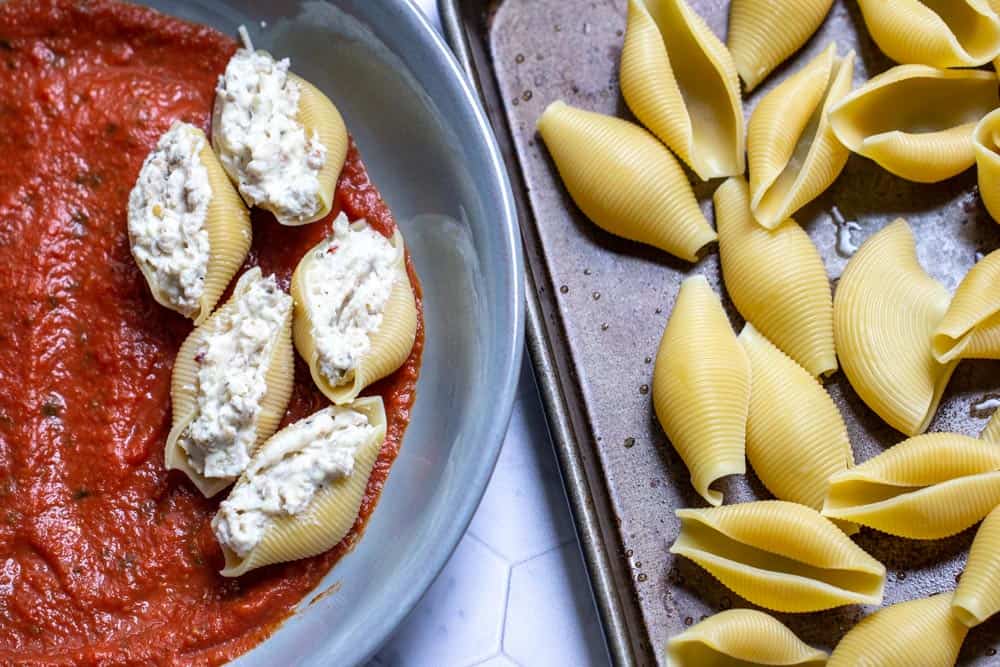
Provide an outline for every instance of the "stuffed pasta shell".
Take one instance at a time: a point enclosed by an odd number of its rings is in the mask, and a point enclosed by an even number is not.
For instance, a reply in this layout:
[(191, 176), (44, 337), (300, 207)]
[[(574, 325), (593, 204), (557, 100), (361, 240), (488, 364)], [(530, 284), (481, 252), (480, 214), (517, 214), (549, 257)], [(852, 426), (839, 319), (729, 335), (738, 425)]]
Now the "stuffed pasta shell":
[(329, 99), (313, 85), (290, 72), (288, 59), (276, 60), (267, 52), (255, 50), (248, 44), (232, 57), (218, 83), (213, 113), (212, 140), (222, 164), (247, 204), (271, 211), (281, 224), (300, 225), (321, 219), (331, 211), (336, 184), (345, 160), (348, 146), (347, 131), (340, 113)]
[(224, 576), (239, 576), (253, 569), (270, 564), (300, 559), (327, 551), (339, 543), (355, 524), (370, 477), (386, 435), (386, 419), (382, 399), (378, 396), (361, 398), (348, 406), (331, 406), (284, 428), (262, 445), (212, 520), (212, 527), (225, 556)]
[(787, 627), (766, 613), (748, 609), (731, 609), (711, 616), (669, 640), (666, 648), (669, 667), (702, 667), (709, 664), (718, 667), (748, 667), (752, 665), (819, 667), (826, 664), (827, 654), (804, 643)]
[(684, 161), (703, 180), (740, 174), (745, 170), (744, 123), (737, 71), (728, 50), (685, 0), (629, 0), (627, 25), (621, 61), (620, 82), (624, 99), (636, 117)]
[(748, 147), (751, 205), (755, 219), (769, 229), (775, 228), (800, 208), (817, 197), (835, 181), (846, 164), (850, 151), (840, 143), (831, 129), (828, 117), (828, 110), (851, 90), (855, 56), (853, 51), (843, 58), (836, 56), (836, 44), (831, 43), (825, 50), (804, 67), (787, 78), (761, 100), (750, 119), (748, 130)]
[(934, 331), (932, 346), (935, 357), (942, 363), (965, 358), (1000, 358), (1000, 268), (1000, 249), (991, 253), (975, 264), (959, 285), (943, 319)]
[(834, 343), (831, 289), (822, 258), (806, 232), (793, 219), (787, 219), (771, 231), (755, 223), (751, 213), (748, 187), (743, 177), (733, 177), (718, 188), (714, 196), (722, 271), (727, 291), (740, 314), (813, 376), (832, 374), (838, 366)]
[(304, 254), (292, 277), (291, 292), (295, 302), (293, 333), (296, 348), (308, 364), (314, 382), (329, 399), (339, 405), (352, 402), (365, 387), (397, 370), (409, 356), (416, 338), (417, 316), (413, 290), (406, 267), (404, 241), (397, 228), (392, 238), (386, 238), (363, 220), (350, 224), (343, 213), (334, 222), (332, 234)]
[(178, 353), (173, 370), (171, 391), (173, 422), (165, 447), (165, 467), (183, 471), (204, 495), (211, 497), (230, 485), (245, 469), (254, 450), (276, 430), (290, 398), (294, 374), (291, 336), (292, 298), (278, 286), (273, 276), (263, 277), (259, 267), (245, 272), (236, 284), (231, 299), (186, 338)]
[(154, 150), (146, 157), (128, 200), (127, 223), (131, 251), (156, 301), (166, 307), (194, 320), (196, 325), (208, 318), (225, 289), (243, 262), (252, 242), (249, 213), (229, 182), (204, 133), (198, 127), (177, 121), (160, 137)]
[(836, 137), (850, 150), (874, 161), (893, 174), (912, 181), (932, 183), (952, 177), (971, 167), (975, 161), (972, 133), (981, 118), (1000, 105), (996, 73), (977, 70), (943, 70), (921, 65), (900, 65), (876, 76), (841, 100), (830, 112), (830, 122)]
[(858, 0), (868, 32), (879, 47), (888, 57), (899, 63), (912, 63), (944, 68), (955, 67), (975, 67), (988, 63), (1000, 54), (1000, 19), (985, 0)]
[(822, 24), (832, 5), (834, 0), (733, 0), (730, 9), (728, 45), (737, 70), (744, 82), (747, 92), (751, 91), (776, 68), (804, 45)]
[(692, 485), (703, 498), (713, 505), (722, 504), (722, 493), (708, 488), (715, 481), (725, 476), (745, 473), (745, 433), (750, 394), (750, 366), (745, 354), (735, 336), (719, 299), (703, 276), (699, 275), (687, 279), (683, 282), (658, 350), (653, 374), (653, 401), (655, 413), (666, 434), (690, 471)]
[(924, 432), (935, 414), (942, 394), (956, 363), (939, 364), (932, 353), (931, 336), (946, 312), (951, 298), (947, 290), (924, 271), (917, 259), (914, 238), (906, 222), (900, 219), (870, 237), (850, 260), (840, 279), (834, 298), (834, 329), (836, 345), (842, 367), (852, 387), (866, 404), (892, 427), (910, 436)]
[(852, 604), (879, 604), (882, 599), (885, 580), (885, 567), (859, 547), (836, 526), (811, 508), (785, 501), (758, 501), (705, 509), (682, 509), (675, 512), (681, 520), (681, 532), (670, 551), (696, 562), (732, 591), (759, 606), (779, 612), (811, 612)]
[(822, 515), (830, 518), (849, 521), (902, 537), (913, 539), (940, 539), (956, 534), (978, 522), (1000, 503), (1000, 448), (972, 437), (950, 433), (930, 433), (908, 439), (850, 470), (832, 476)]
[(943, 593), (931, 597), (902, 602), (879, 610), (863, 619), (843, 637), (830, 656), (827, 667), (856, 667), (863, 665), (886, 667), (954, 667), (968, 630), (950, 611), (952, 593)]
[(1000, 109), (991, 112), (982, 118), (975, 128), (973, 135), (973, 141), (976, 159), (978, 184), (980, 195), (987, 210), (994, 220), (1000, 222)]
[(1000, 507), (992, 510), (980, 526), (970, 549), (965, 569), (960, 579), (952, 601), (952, 612), (965, 625), (970, 628), (977, 626), (1000, 611)]
[(716, 235), (699, 207), (690, 183), (676, 159), (657, 139), (641, 128), (624, 120), (572, 107), (558, 100), (549, 106), (538, 121), (538, 129), (572, 198), (586, 216), (605, 231), (627, 239), (651, 245), (688, 261), (696, 261), (703, 248), (716, 239)]
[(996, 410), (990, 419), (980, 436), (984, 440), (992, 442), (1000, 443), (1000, 410)]

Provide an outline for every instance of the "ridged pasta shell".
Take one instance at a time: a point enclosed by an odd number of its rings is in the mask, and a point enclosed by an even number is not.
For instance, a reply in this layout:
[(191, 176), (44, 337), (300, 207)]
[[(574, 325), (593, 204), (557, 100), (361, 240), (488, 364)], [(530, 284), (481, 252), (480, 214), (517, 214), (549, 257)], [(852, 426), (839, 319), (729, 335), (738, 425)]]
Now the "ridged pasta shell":
[(748, 147), (751, 205), (755, 219), (766, 228), (773, 229), (803, 206), (817, 197), (834, 182), (847, 162), (850, 152), (834, 135), (827, 116), (828, 110), (851, 90), (855, 56), (853, 51), (841, 59), (836, 56), (836, 45), (831, 43), (828, 48), (804, 67), (787, 78), (764, 97), (751, 116), (748, 128)]
[(997, 410), (992, 416), (990, 420), (980, 436), (983, 439), (992, 442), (1000, 443), (1000, 410)]
[(975, 128), (973, 135), (973, 141), (976, 158), (978, 183), (979, 191), (984, 204), (994, 221), (1000, 221), (1000, 109), (991, 112), (982, 118)]
[(318, 175), (320, 186), (318, 195), (322, 205), (317, 213), (307, 219), (301, 220), (278, 219), (284, 225), (301, 225), (317, 221), (327, 216), (332, 208), (337, 183), (345, 162), (349, 143), (347, 128), (339, 111), (330, 99), (313, 84), (290, 72), (288, 77), (299, 86), (300, 94), (297, 119), (305, 130), (308, 137), (316, 135), (327, 150), (326, 159)]
[(683, 282), (658, 350), (653, 377), (653, 400), (655, 412), (666, 434), (690, 471), (692, 484), (699, 494), (713, 505), (719, 505), (723, 499), (720, 492), (709, 489), (710, 485), (722, 476), (745, 473), (745, 433), (750, 391), (750, 366), (745, 354), (735, 336), (719, 299), (703, 276), (697, 275)]
[(811, 612), (852, 604), (880, 604), (885, 582), (885, 567), (859, 547), (836, 526), (811, 508), (785, 501), (757, 501), (706, 509), (682, 509), (675, 512), (681, 520), (681, 532), (669, 551), (688, 558), (707, 570), (725, 586), (754, 604), (779, 612)]
[[(207, 478), (192, 467), (188, 461), (187, 454), (178, 442), (187, 427), (197, 416), (197, 384), (198, 364), (195, 358), (206, 337), (215, 330), (221, 313), (233, 310), (235, 302), (249, 290), (252, 284), (262, 279), (262, 273), (258, 266), (246, 271), (237, 282), (230, 299), (207, 320), (191, 332), (182, 344), (177, 354), (172, 372), (171, 395), (173, 423), (165, 445), (164, 463), (166, 468), (183, 471), (205, 497), (212, 497), (230, 485), (235, 478)], [(294, 380), (294, 354), (291, 337), (292, 313), (291, 307), (281, 332), (273, 345), (265, 376), (266, 390), (262, 399), (256, 427), (255, 448), (270, 437), (277, 429), (290, 399)]]
[(743, 113), (737, 71), (728, 50), (694, 10), (683, 0), (629, 0), (628, 19), (621, 61), (620, 82), (624, 99), (637, 118), (679, 156), (703, 180), (740, 174), (745, 170), (745, 145)]
[[(251, 570), (271, 564), (295, 560), (323, 553), (337, 545), (349, 532), (355, 523), (365, 494), (370, 476), (379, 455), (386, 433), (386, 418), (382, 397), (376, 396), (356, 399), (348, 408), (367, 415), (370, 423), (376, 427), (373, 437), (356, 451), (352, 473), (321, 488), (304, 511), (295, 515), (275, 517), (258, 545), (242, 558), (222, 544), (226, 567), (219, 573), (228, 577), (240, 576)], [(245, 474), (238, 483), (246, 483)]]
[(538, 129), (572, 198), (586, 216), (605, 231), (627, 239), (651, 245), (688, 261), (695, 261), (703, 248), (716, 239), (716, 235), (699, 207), (690, 184), (680, 165), (665, 147), (645, 130), (627, 121), (572, 107), (558, 100), (549, 106), (538, 121)]
[(667, 664), (671, 667), (748, 667), (752, 665), (819, 667), (826, 664), (827, 654), (804, 643), (787, 627), (766, 613), (748, 609), (732, 609), (715, 614), (680, 634), (670, 639), (667, 645)]
[(751, 214), (748, 186), (741, 176), (728, 180), (716, 190), (714, 197), (722, 271), (727, 291), (739, 312), (769, 339), (814, 376), (831, 374), (838, 368), (834, 344), (832, 299), (830, 285), (822, 258), (806, 232), (790, 218), (771, 231), (755, 223)]
[[(409, 356), (415, 342), (417, 323), (417, 315), (413, 290), (405, 264), (405, 245), (400, 231), (397, 227), (390, 241), (397, 254), (395, 266), (396, 277), (385, 305), (381, 325), (370, 335), (370, 348), (359, 360), (355, 369), (347, 373), (344, 383), (334, 385), (321, 371), (318, 351), (314, 335), (315, 328), (309, 294), (304, 283), (307, 268), (317, 255), (323, 253), (334, 241), (332, 234), (305, 253), (293, 273), (290, 290), (295, 303), (295, 316), (293, 324), (293, 340), (299, 353), (308, 364), (313, 381), (325, 396), (338, 405), (350, 404), (364, 388), (398, 370)], [(367, 227), (367, 221), (359, 220), (351, 224), (352, 231)]]
[(747, 456), (756, 473), (768, 490), (778, 498), (802, 504), (817, 510), (822, 508), (831, 476), (853, 466), (854, 459), (845, 424), (836, 406), (824, 388), (804, 369), (778, 349), (748, 323), (739, 337), (750, 362), (752, 378), (746, 442)]
[(850, 150), (873, 160), (891, 173), (915, 182), (937, 182), (954, 176), (975, 164), (972, 134), (981, 118), (1000, 105), (996, 73), (978, 70), (942, 70), (920, 65), (900, 65), (873, 78), (841, 100), (830, 110), (830, 121), (837, 138)]
[(883, 52), (895, 62), (921, 64), (944, 68), (953, 67), (975, 67), (988, 63), (1000, 54), (1000, 20), (984, 0), (858, 0), (869, 34)]
[(842, 367), (853, 388), (866, 404), (892, 427), (910, 436), (924, 432), (935, 413), (944, 389), (955, 367), (955, 362), (940, 365), (931, 352), (931, 335), (949, 307), (950, 295), (944, 287), (924, 272), (917, 259), (913, 235), (905, 221), (900, 219), (869, 238), (847, 264), (834, 295), (834, 325), (836, 345)]
[(857, 667), (863, 665), (885, 667), (954, 667), (968, 629), (950, 613), (951, 593), (943, 593), (931, 597), (902, 602), (879, 610), (865, 618), (847, 633), (836, 647), (827, 663), (827, 667)]
[(949, 433), (930, 433), (908, 439), (852, 469), (833, 476), (823, 510), (823, 516), (854, 522), (897, 536), (913, 539), (941, 539), (958, 533), (979, 521), (1000, 502), (1000, 448), (968, 436)]
[[(978, 335), (980, 327), (989, 328), (990, 320), (1000, 313), (1000, 249), (991, 253), (975, 264), (959, 285), (943, 319), (934, 331), (932, 346), (935, 357), (942, 363), (974, 356), (965, 353), (968, 346), (977, 347), (979, 352), (988, 352), (989, 333)], [(1000, 343), (993, 352), (1000, 358)]]
[(834, 0), (733, 0), (730, 10), (728, 38), (728, 45), (737, 70), (744, 82), (747, 92), (751, 91), (779, 65), (802, 47), (822, 24), (832, 5)]
[(992, 510), (982, 523), (971, 547), (965, 569), (960, 579), (952, 601), (952, 612), (963, 624), (970, 628), (977, 626), (1000, 611), (1000, 507)]

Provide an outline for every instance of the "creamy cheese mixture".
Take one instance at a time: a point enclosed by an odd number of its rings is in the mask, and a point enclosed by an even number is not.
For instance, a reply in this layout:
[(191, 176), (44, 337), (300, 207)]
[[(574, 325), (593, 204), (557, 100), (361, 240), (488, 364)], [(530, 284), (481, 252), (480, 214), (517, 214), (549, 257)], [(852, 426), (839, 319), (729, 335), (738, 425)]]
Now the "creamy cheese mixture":
[(197, 415), (179, 439), (179, 444), (187, 453), (189, 461), (194, 469), (208, 478), (224, 478), (239, 476), (247, 466), (266, 385), (265, 379), (274, 345), (292, 306), (291, 297), (279, 288), (273, 275), (254, 283), (235, 303), (235, 310), (220, 310), (215, 331), (207, 336), (197, 353)]
[(370, 337), (381, 324), (385, 307), (398, 274), (398, 250), (382, 235), (367, 225), (351, 228), (346, 217), (342, 215), (334, 222), (333, 235), (317, 248), (303, 278), (313, 325), (313, 335), (317, 349), (320, 372), (335, 386), (343, 383), (348, 373), (356, 368), (360, 359), (371, 347)]
[(206, 141), (190, 124), (175, 122), (167, 132), (160, 137), (156, 147), (145, 160), (129, 197), (127, 218), (133, 256), (151, 282), (151, 288), (183, 314), (190, 316), (197, 312), (204, 287), (210, 251), (206, 217), (212, 194), (207, 171), (199, 156)]
[(309, 138), (297, 118), (300, 94), (299, 86), (288, 77), (289, 59), (275, 61), (268, 53), (244, 48), (236, 51), (216, 86), (217, 124), (213, 129), (220, 144), (220, 158), (228, 173), (237, 181), (239, 190), (248, 203), (273, 211), (280, 220), (302, 220), (314, 215), (320, 208), (318, 175), (326, 160), (326, 148), (315, 133)]
[(352, 474), (356, 451), (372, 437), (375, 429), (364, 414), (349, 408), (329, 407), (291, 425), (277, 434), (260, 450), (247, 470), (245, 479), (240, 482), (221, 505), (212, 522), (213, 529), (219, 541), (243, 558), (259, 543), (275, 517), (294, 515), (306, 509), (318, 491), (329, 482)]

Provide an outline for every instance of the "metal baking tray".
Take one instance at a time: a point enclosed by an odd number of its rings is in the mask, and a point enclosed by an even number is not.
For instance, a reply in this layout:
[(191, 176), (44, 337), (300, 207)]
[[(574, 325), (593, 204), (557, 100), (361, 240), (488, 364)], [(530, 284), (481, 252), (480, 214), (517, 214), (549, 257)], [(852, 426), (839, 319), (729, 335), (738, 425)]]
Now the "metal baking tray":
[[(691, 488), (685, 466), (668, 443), (653, 414), (650, 392), (653, 358), (682, 278), (702, 272), (723, 295), (717, 252), (692, 265), (657, 250), (610, 236), (585, 219), (569, 199), (535, 130), (535, 121), (553, 99), (634, 120), (620, 95), (617, 76), (627, 10), (625, 0), (440, 0), (445, 30), (465, 69), (478, 87), (504, 153), (518, 203), (528, 269), (528, 342), (613, 663), (620, 665), (663, 665), (665, 641), (706, 616), (724, 609), (748, 605), (694, 565), (667, 552), (678, 531), (676, 508), (705, 505)], [(838, 230), (850, 221), (861, 226), (852, 236), (857, 243), (899, 216), (907, 217), (918, 239), (918, 255), (929, 273), (952, 289), (981, 254), (1000, 247), (1000, 227), (990, 219), (977, 197), (974, 170), (939, 185), (913, 184), (897, 178), (854, 155), (834, 187), (795, 216), (818, 246), (834, 284), (848, 261), (836, 251)], [(954, 588), (975, 531), (971, 529), (951, 539), (917, 543), (866, 530), (856, 540), (888, 567), (885, 605)], [(892, 65), (868, 37), (856, 2), (837, 0), (823, 26), (807, 45), (744, 102), (747, 116), (764, 93), (835, 40), (841, 53), (857, 51), (855, 85)], [(952, 380), (930, 430), (978, 434), (988, 418), (974, 407), (1000, 388), (1000, 362), (962, 362)], [(846, 420), (857, 460), (861, 462), (904, 438), (874, 416), (839, 373), (826, 383)], [(829, 650), (855, 622), (874, 608), (848, 607), (821, 613), (776, 615), (806, 641)], [(960, 658), (960, 665), (1000, 665), (1000, 620), (999, 616), (969, 633)], [(727, 503), (769, 497), (752, 472), (724, 483)], [(729, 3), (724, 0), (689, 0), (720, 38), (725, 38)], [(711, 220), (711, 194), (721, 181), (701, 183), (692, 177), (699, 200)], [(735, 330), (744, 323), (724, 296)]]

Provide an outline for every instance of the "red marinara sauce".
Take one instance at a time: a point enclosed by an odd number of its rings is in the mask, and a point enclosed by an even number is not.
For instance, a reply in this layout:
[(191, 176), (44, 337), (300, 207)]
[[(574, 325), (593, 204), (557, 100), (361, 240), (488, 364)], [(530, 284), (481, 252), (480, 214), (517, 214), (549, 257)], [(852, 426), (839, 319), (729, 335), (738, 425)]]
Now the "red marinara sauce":
[[(218, 663), (248, 650), (268, 635), (357, 539), (376, 503), (409, 419), (423, 344), (422, 316), (414, 349), (404, 367), (368, 392), (383, 395), (390, 426), (354, 531), (332, 551), (311, 559), (260, 569), (236, 580), (216, 574), (224, 561), (209, 524), (218, 502), (204, 499), (183, 475), (163, 469), (163, 447), (170, 425), (169, 383), (174, 356), (192, 324), (154, 302), (129, 252), (126, 224), (127, 197), (146, 154), (175, 118), (208, 128), (215, 84), (237, 44), (215, 31), (112, 0), (13, 0), (0, 6), (0, 599), (0, 662), (57, 664)], [(283, 227), (258, 210), (254, 215), (254, 245), (246, 264), (276, 275), (286, 289), (297, 260), (329, 231), (330, 220), (301, 227)], [(395, 224), (352, 145), (337, 191), (338, 206), (352, 219), (364, 217), (387, 236)], [(295, 389), (285, 422), (296, 420), (328, 404), (297, 360)], [(419, 301), (419, 285), (408, 261)]]

